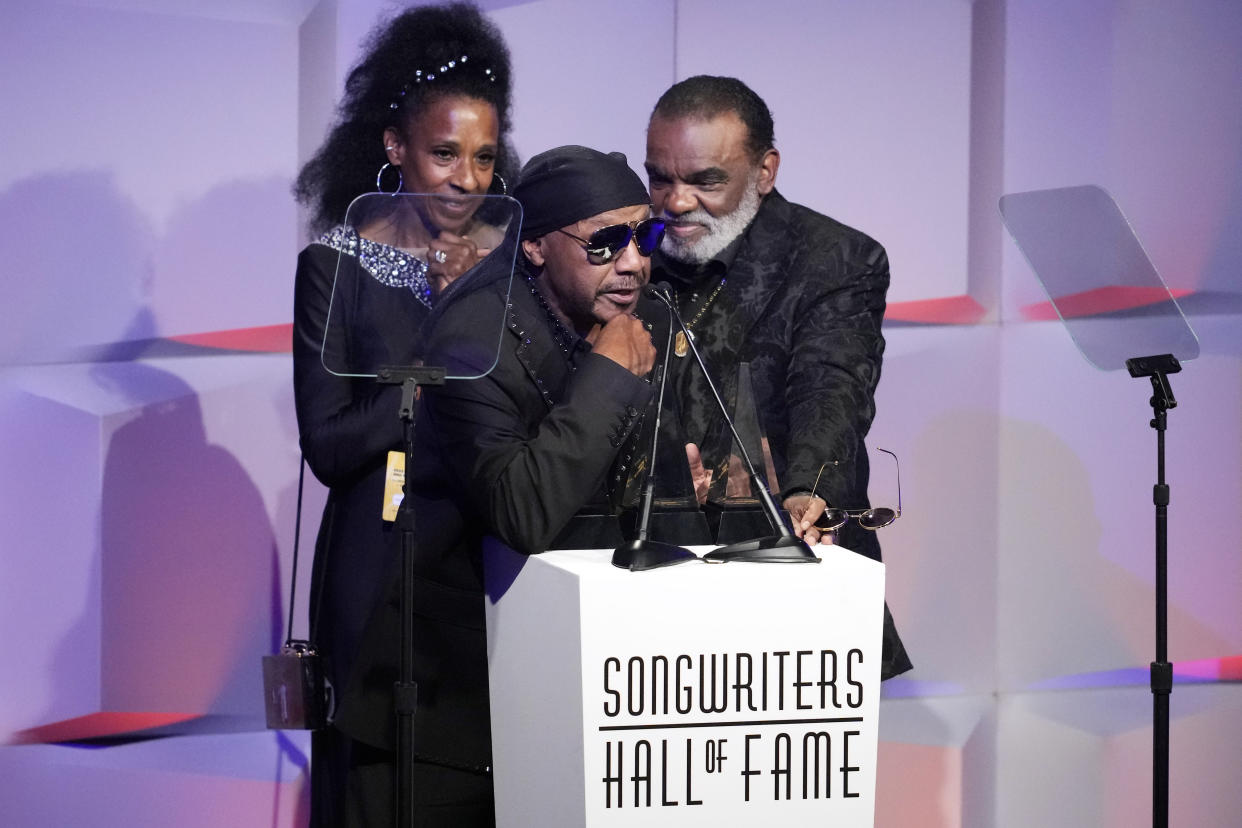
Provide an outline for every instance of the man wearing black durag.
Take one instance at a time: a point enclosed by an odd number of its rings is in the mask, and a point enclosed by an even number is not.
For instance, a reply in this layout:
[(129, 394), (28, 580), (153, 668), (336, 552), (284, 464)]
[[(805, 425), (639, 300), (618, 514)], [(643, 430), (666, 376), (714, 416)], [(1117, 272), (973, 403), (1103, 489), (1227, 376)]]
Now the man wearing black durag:
[[(482, 538), (491, 534), (523, 554), (543, 552), (576, 512), (589, 504), (608, 504), (612, 485), (627, 476), (619, 449), (630, 441), (652, 396), (651, 373), (656, 356), (648, 326), (634, 314), (649, 275), (649, 255), (660, 240), (663, 224), (651, 220), (647, 189), (622, 156), (569, 145), (537, 155), (526, 165), (513, 194), (524, 210), (519, 267), (508, 290), (508, 262), (488, 260), (462, 278), (438, 305), (425, 350), (425, 364), (447, 367), (449, 376), (487, 375), (423, 389), (416, 433), (416, 466), (412, 471), (417, 539), (414, 652), (418, 699), (415, 727), (416, 814), (419, 825), (493, 825), (489, 709), (481, 554)], [(389, 600), (378, 608), (337, 718), (337, 726), (363, 746), (350, 784), (354, 824), (390, 824), (395, 755), (392, 689), (399, 668), (399, 578), (395, 572)], [(498, 360), (490, 372), (499, 324), (504, 319)]]

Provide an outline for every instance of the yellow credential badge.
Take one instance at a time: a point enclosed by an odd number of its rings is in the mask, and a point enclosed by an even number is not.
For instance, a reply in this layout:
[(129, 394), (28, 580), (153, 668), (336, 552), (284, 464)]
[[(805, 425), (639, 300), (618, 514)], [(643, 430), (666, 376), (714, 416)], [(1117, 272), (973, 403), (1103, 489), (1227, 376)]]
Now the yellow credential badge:
[(403, 489), (405, 477), (405, 453), (398, 451), (389, 451), (387, 457), (387, 467), (382, 508), (382, 519), (391, 522), (395, 520), (400, 505), (403, 499)]

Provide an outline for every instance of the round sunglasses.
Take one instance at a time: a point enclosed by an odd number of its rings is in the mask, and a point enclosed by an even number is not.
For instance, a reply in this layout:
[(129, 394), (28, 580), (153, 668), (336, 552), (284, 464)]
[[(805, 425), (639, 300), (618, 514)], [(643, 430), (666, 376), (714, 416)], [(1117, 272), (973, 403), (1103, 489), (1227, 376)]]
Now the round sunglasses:
[[(838, 529), (852, 518), (858, 526), (864, 529), (874, 531), (887, 526), (894, 522), (901, 514), (901, 496), (899, 463), (896, 454), (888, 450), (876, 446), (876, 450), (889, 454), (897, 465), (897, 507), (874, 507), (866, 509), (852, 510), (828, 507), (815, 524), (816, 528), (826, 531)], [(812, 490), (812, 497), (818, 496), (814, 493), (819, 480), (818, 474)], [(828, 463), (826, 463), (820, 468), (820, 476)], [(833, 465), (837, 465), (839, 461), (830, 461)]]
[(650, 256), (659, 245), (664, 235), (666, 224), (665, 220), (658, 218), (648, 218), (639, 221), (605, 226), (593, 232), (588, 239), (583, 239), (563, 229), (557, 230), (583, 245), (587, 255), (588, 263), (595, 265), (609, 264), (633, 239), (640, 254), (645, 257)]

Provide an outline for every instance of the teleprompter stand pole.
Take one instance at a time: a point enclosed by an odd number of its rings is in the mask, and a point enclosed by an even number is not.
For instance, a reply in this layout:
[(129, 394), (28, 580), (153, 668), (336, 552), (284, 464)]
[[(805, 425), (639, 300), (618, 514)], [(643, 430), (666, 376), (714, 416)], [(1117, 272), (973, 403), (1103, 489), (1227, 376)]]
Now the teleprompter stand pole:
[(414, 827), (413, 784), (414, 729), (418, 690), (413, 673), (413, 651), (414, 637), (413, 604), (415, 525), (414, 503), (411, 490), (414, 465), (415, 403), (420, 385), (444, 385), (445, 369), (438, 367), (384, 367), (377, 372), (377, 380), (383, 384), (400, 385), (402, 389), (400, 415), (403, 425), (403, 443), (405, 455), (405, 471), (403, 481), (403, 498), (395, 522), (401, 534), (402, 562), (400, 664), (399, 680), (394, 686), (394, 704), (398, 725), (398, 764), (396, 825), (400, 828)]
[(1170, 354), (1127, 359), (1126, 365), (1132, 377), (1149, 377), (1154, 391), (1150, 401), (1154, 416), (1149, 425), (1157, 432), (1157, 481), (1153, 488), (1153, 501), (1155, 506), (1156, 554), (1155, 592), (1156, 598), (1156, 659), (1151, 663), (1150, 684), (1153, 697), (1153, 778), (1152, 823), (1155, 828), (1167, 828), (1169, 813), (1169, 706), (1173, 683), (1173, 665), (1167, 661), (1167, 514), (1170, 497), (1169, 487), (1165, 481), (1165, 435), (1168, 410), (1177, 406), (1167, 375), (1182, 370), (1179, 361)]

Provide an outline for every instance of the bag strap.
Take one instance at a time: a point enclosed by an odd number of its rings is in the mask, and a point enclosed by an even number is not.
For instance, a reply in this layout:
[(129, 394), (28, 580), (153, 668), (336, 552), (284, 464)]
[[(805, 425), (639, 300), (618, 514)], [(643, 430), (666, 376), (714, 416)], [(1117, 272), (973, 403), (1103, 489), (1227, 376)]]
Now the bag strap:
[(294, 537), (292, 571), (287, 629), (285, 647), (291, 647), (293, 642), (293, 625), (294, 621), (300, 536), (305, 464), (305, 457), (303, 453), (300, 457), (298, 491), (296, 505), (295, 530)]

